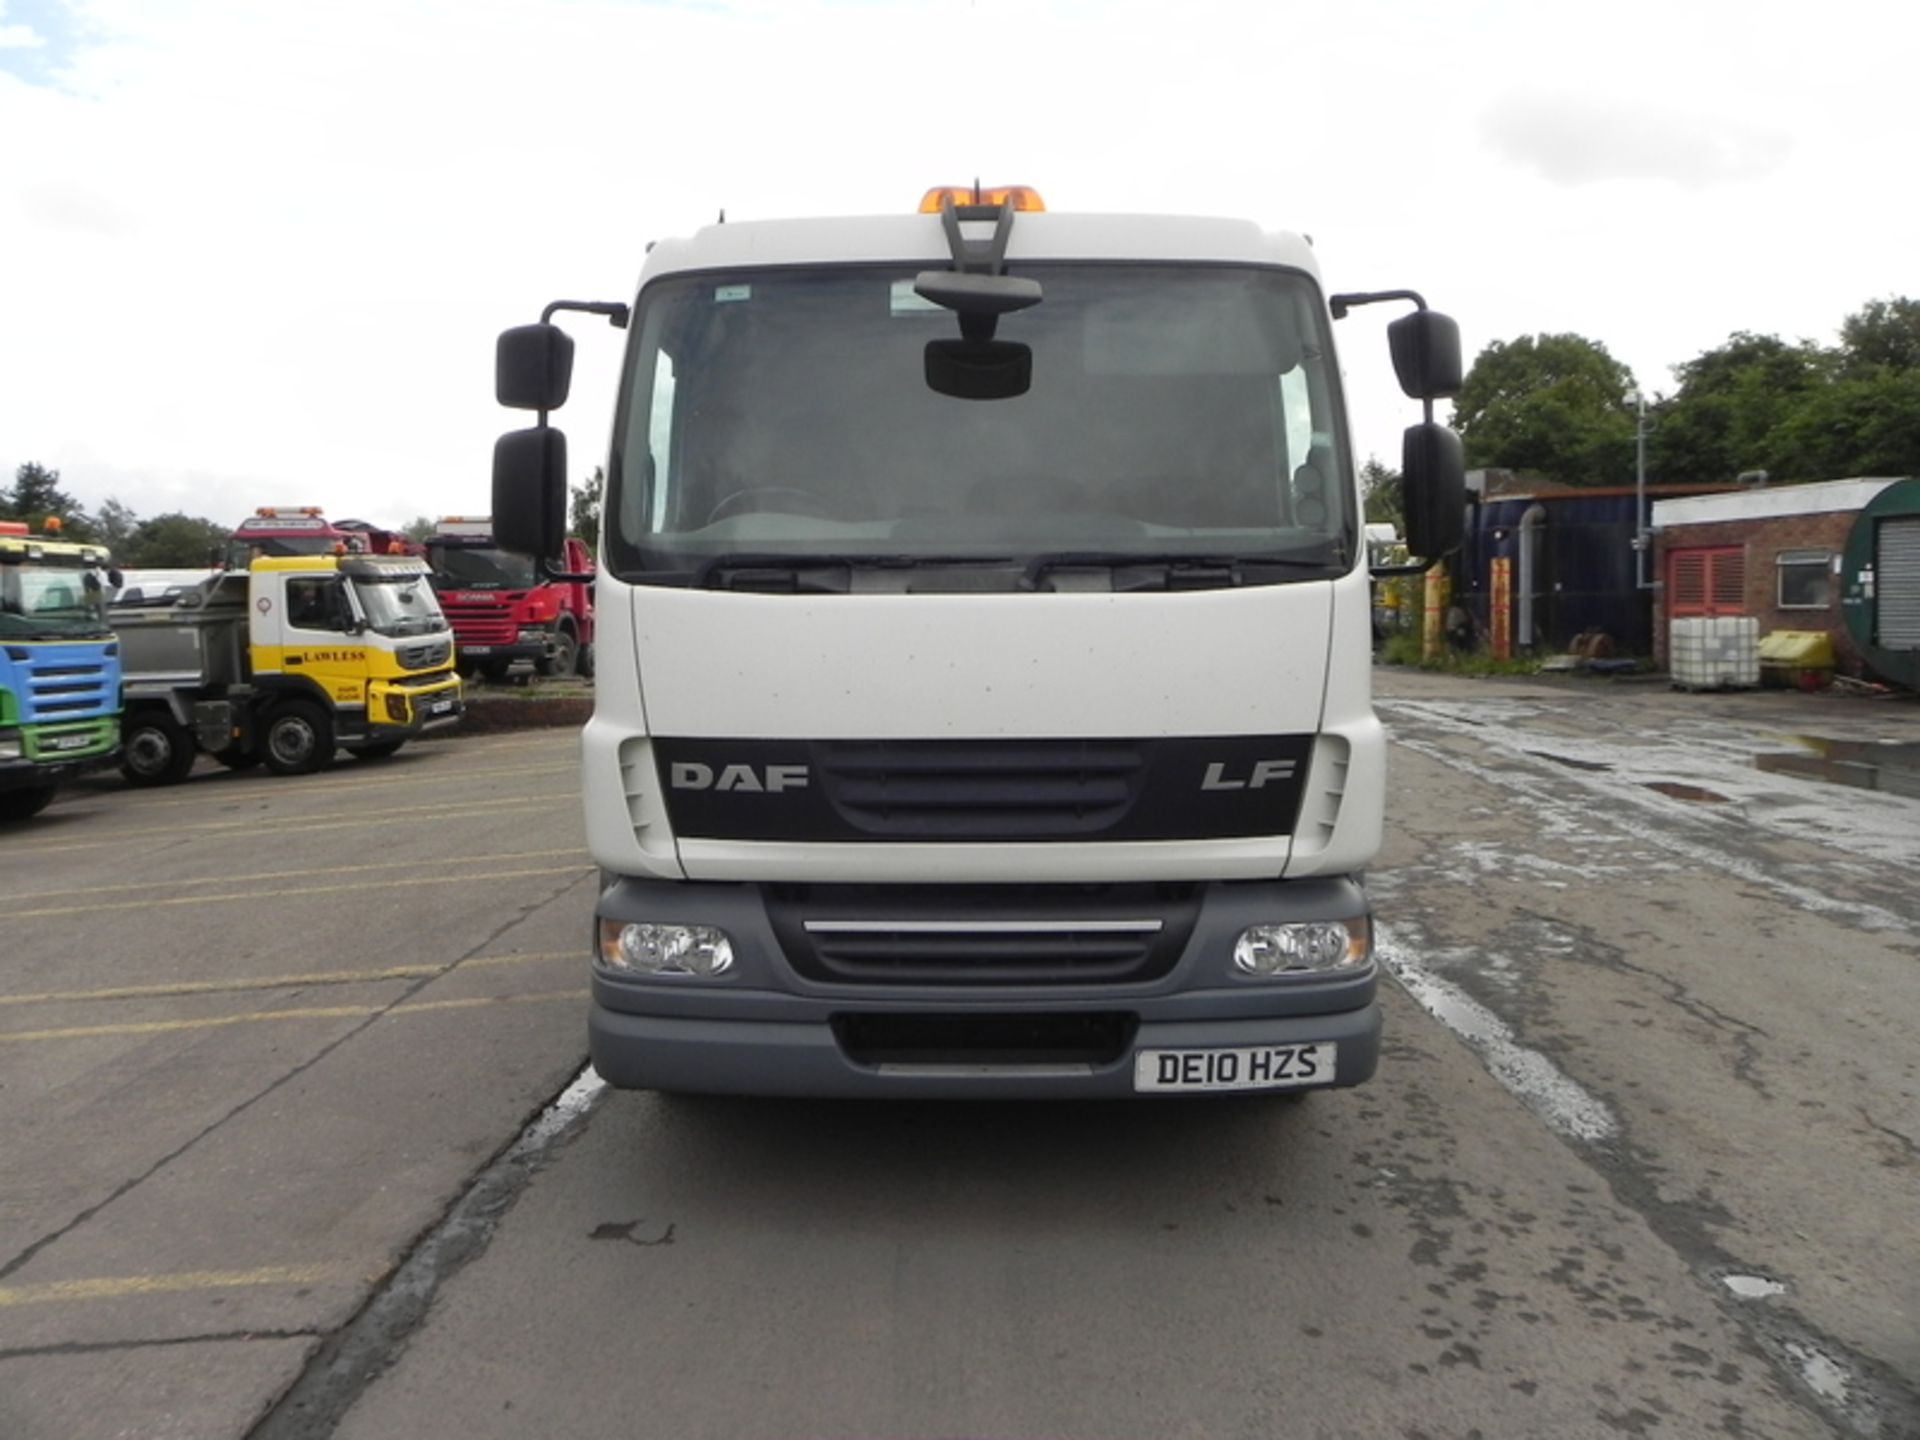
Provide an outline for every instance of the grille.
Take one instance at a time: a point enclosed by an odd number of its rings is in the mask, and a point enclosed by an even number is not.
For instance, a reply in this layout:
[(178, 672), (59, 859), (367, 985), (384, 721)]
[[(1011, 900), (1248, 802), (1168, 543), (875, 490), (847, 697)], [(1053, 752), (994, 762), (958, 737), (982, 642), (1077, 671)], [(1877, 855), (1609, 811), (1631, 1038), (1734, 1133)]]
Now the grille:
[(502, 645), (514, 643), (519, 632), (509, 604), (505, 601), (485, 602), (447, 602), (443, 599), (442, 608), (459, 642), (466, 644)]
[(397, 647), (396, 658), (401, 667), (411, 670), (423, 670), (443, 665), (450, 657), (452, 650), (452, 641), (444, 639)]
[(28, 673), (28, 694), (27, 719), (56, 719), (68, 716), (96, 715), (113, 708), (116, 697), (111, 694), (106, 679), (106, 667), (101, 664), (31, 664)]
[(853, 984), (996, 985), (1055, 985), (1141, 983), (1165, 976), (1182, 953), (1198, 910), (1198, 888), (1186, 885), (1119, 885), (1072, 887), (1036, 887), (997, 896), (992, 910), (981, 910), (978, 895), (961, 887), (775, 887), (768, 896), (769, 915), (788, 961), (800, 975), (823, 982)]
[(1035, 741), (1031, 742), (828, 742), (820, 745), (821, 781), (829, 802), (845, 821), (866, 833), (882, 836), (1017, 839), (1096, 834), (1112, 827), (1138, 798), (1145, 768), (1139, 748), (1128, 741)]

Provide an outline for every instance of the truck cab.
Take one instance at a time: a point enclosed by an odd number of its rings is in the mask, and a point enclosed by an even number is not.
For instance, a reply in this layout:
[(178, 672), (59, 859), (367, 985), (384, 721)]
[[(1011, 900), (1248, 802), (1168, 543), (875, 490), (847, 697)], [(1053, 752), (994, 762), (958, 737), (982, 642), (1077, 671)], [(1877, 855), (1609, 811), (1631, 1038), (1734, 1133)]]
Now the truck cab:
[(425, 564), (413, 556), (327, 555), (257, 557), (248, 569), (225, 571), (164, 605), (116, 607), (115, 619), (126, 663), (127, 706), (124, 774), (135, 784), (169, 784), (185, 778), (202, 750), (233, 769), (262, 763), (279, 774), (311, 773), (330, 764), (338, 748), (371, 760), (396, 753), (407, 740), (458, 721), (464, 707), (453, 660), (453, 636), (434, 597)]
[(420, 548), (401, 534), (355, 519), (330, 520), (319, 506), (261, 506), (237, 525), (217, 561), (227, 569), (244, 571), (255, 558), (355, 554), (394, 555), (417, 555)]
[(535, 559), (497, 546), (490, 517), (449, 516), (442, 519), (424, 547), (441, 603), (454, 630), (461, 667), (495, 681), (505, 679), (516, 660), (530, 662), (537, 674), (548, 676), (591, 675), (593, 664), (592, 558), (584, 543), (570, 536), (564, 542), (561, 555), (562, 579), (546, 573)]
[(107, 597), (117, 578), (109, 569), (106, 549), (33, 532), (24, 522), (0, 521), (0, 820), (24, 820), (47, 807), (63, 779), (113, 763), (119, 752), (120, 668), (118, 650), (105, 618)]
[(1365, 869), (1382, 840), (1386, 741), (1370, 703), (1370, 573), (1333, 325), (1357, 304), (1412, 306), (1387, 328), (1401, 387), (1427, 407), (1402, 452), (1410, 545), (1425, 558), (1457, 545), (1464, 499), (1459, 443), (1430, 413), (1460, 382), (1458, 330), (1410, 290), (1328, 296), (1306, 240), (1227, 218), (1047, 213), (1030, 190), (933, 192), (917, 214), (720, 224), (649, 247), (634, 302), (564, 302), (500, 337), (495, 395), (540, 419), (497, 442), (493, 515), (500, 544), (552, 555), (568, 477), (565, 438), (545, 417), (566, 400), (573, 341), (551, 318), (564, 309), (604, 316), (627, 334), (602, 513), (595, 710), (582, 741), (588, 843), (603, 873), (590, 958), (592, 1063), (612, 1085), (673, 1091), (900, 1097), (1155, 1097), (1356, 1085), (1374, 1074), (1382, 1034)]

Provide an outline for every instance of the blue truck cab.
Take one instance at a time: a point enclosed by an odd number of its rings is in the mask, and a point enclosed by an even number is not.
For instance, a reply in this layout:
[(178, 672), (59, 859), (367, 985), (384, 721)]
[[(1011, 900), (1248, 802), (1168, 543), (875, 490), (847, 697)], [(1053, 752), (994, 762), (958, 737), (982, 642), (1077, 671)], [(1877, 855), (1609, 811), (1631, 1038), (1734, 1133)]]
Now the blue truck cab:
[(0, 521), (0, 822), (25, 820), (47, 807), (64, 779), (118, 761), (121, 676), (118, 644), (107, 623), (106, 549), (32, 532), (24, 522)]

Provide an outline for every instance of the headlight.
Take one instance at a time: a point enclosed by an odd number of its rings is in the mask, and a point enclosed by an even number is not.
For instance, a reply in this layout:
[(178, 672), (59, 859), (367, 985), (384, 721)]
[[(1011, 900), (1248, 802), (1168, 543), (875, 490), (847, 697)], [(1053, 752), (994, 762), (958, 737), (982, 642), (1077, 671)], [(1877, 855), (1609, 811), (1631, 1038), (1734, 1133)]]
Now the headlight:
[(604, 919), (600, 921), (600, 952), (604, 963), (613, 968), (647, 975), (683, 975), (709, 978), (719, 976), (731, 968), (734, 958), (730, 940), (725, 932), (710, 926), (657, 923), (627, 923)]
[(1263, 977), (1288, 974), (1332, 971), (1364, 965), (1371, 955), (1370, 922), (1366, 916), (1345, 920), (1256, 925), (1243, 931), (1235, 944), (1233, 958), (1236, 968), (1248, 975)]
[(524, 644), (545, 644), (550, 637), (549, 632), (543, 628), (520, 629), (517, 633), (517, 643)]
[(22, 742), (16, 733), (0, 739), (0, 760), (16, 760), (23, 757)]
[(409, 719), (408, 699), (405, 695), (391, 692), (385, 696), (385, 705), (388, 717), (393, 723), (406, 724)]

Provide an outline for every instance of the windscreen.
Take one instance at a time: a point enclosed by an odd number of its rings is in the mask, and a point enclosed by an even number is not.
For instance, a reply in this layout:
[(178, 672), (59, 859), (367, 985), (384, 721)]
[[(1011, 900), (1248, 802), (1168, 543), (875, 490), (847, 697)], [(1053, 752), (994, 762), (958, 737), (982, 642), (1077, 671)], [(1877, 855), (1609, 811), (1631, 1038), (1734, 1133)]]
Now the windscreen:
[(434, 572), (436, 584), (447, 589), (530, 589), (538, 583), (534, 561), (530, 558), (491, 547), (429, 544), (428, 560)]
[(435, 633), (448, 627), (426, 575), (415, 573), (390, 579), (372, 579), (357, 575), (353, 580), (355, 594), (371, 628), (377, 633), (392, 637), (414, 636)]
[(1031, 388), (1014, 398), (970, 401), (938, 392), (927, 383), (927, 342), (959, 339), (959, 318), (915, 294), (911, 266), (846, 266), (673, 277), (650, 284), (641, 295), (620, 418), (608, 507), (610, 560), (624, 579), (683, 584), (705, 564), (729, 555), (947, 560), (974, 557), (1020, 562), (1058, 552), (1287, 558), (1291, 567), (1261, 572), (1278, 580), (1322, 577), (1351, 565), (1356, 532), (1336, 387), (1318, 292), (1304, 275), (1272, 268), (1109, 264), (1023, 266), (1044, 287), (1042, 303), (999, 319), (995, 339), (1031, 347)]
[(29, 562), (0, 564), (0, 638), (29, 639), (87, 638), (107, 634), (103, 613), (106, 596), (97, 574), (83, 567), (49, 566)]

